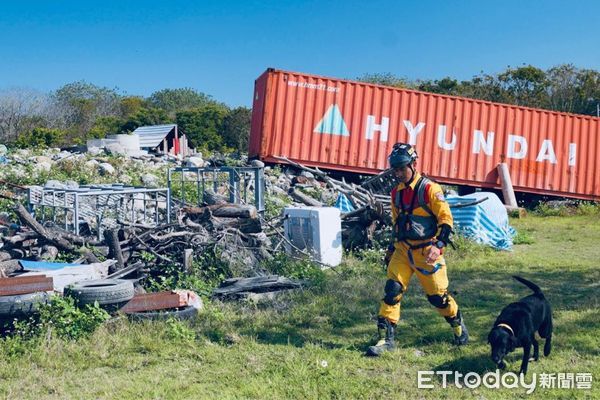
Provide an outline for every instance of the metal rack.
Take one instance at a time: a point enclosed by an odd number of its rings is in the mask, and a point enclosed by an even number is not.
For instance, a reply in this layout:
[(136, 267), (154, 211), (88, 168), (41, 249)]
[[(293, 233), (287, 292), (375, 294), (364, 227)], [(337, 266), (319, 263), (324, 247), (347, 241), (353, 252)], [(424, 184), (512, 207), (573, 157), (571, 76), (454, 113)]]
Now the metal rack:
[(65, 230), (72, 232), (79, 235), (84, 224), (88, 225), (91, 234), (96, 233), (100, 239), (104, 230), (116, 228), (120, 223), (131, 224), (143, 224), (151, 227), (170, 222), (171, 206), (170, 188), (158, 188), (154, 189), (113, 184), (111, 185), (84, 185), (77, 188), (59, 188), (32, 186), (28, 188), (28, 207), (30, 212), (39, 222), (52, 222), (63, 226)]
[(204, 202), (206, 189), (210, 189), (215, 193), (227, 193), (230, 203), (239, 204), (254, 204), (258, 212), (263, 212), (265, 208), (265, 201), (264, 197), (265, 187), (264, 168), (260, 167), (181, 167), (169, 169), (168, 174), (168, 187), (174, 198), (178, 198), (183, 206), (187, 203), (198, 205)]

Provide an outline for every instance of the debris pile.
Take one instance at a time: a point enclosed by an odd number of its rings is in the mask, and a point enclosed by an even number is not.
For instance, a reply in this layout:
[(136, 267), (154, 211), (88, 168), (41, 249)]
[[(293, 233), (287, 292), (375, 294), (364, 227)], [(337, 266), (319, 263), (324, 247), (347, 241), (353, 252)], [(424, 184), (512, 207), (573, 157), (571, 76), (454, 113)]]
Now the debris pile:
[[(152, 226), (134, 221), (119, 221), (116, 227), (104, 230), (100, 236), (84, 231), (74, 234), (58, 224), (47, 222), (41, 223), (20, 203), (18, 195), (26, 187), (15, 185), (21, 175), (27, 176), (24, 182), (67, 191), (79, 189), (81, 184), (111, 183), (134, 184), (157, 188), (164, 185), (167, 168), (175, 166), (201, 167), (207, 165), (200, 153), (187, 158), (168, 156), (143, 155), (131, 157), (108, 147), (106, 154), (96, 149), (86, 153), (69, 152), (51, 148), (42, 156), (30, 150), (19, 150), (3, 155), (0, 182), (5, 190), (0, 196), (14, 204), (0, 215), (0, 276), (8, 276), (20, 269), (19, 260), (49, 261), (64, 260), (74, 263), (97, 263), (101, 260), (110, 259), (115, 260), (108, 273), (115, 278), (142, 276), (148, 271), (159, 270), (169, 264), (183, 265), (185, 269), (191, 269), (192, 259), (211, 253), (233, 266), (231, 271), (240, 276), (254, 276), (264, 274), (260, 267), (262, 262), (269, 259), (289, 242), (283, 233), (282, 209), (287, 206), (339, 206), (342, 213), (342, 241), (346, 250), (369, 247), (375, 232), (388, 223), (389, 198), (370, 188), (335, 178), (317, 168), (310, 168), (287, 159), (281, 159), (288, 165), (284, 167), (264, 167), (267, 207), (266, 213), (261, 213), (251, 204), (229, 204), (222, 192), (206, 190), (203, 197), (204, 202), (181, 204), (173, 197), (170, 222)], [(70, 170), (78, 182), (49, 179), (56, 175), (65, 176)], [(253, 167), (265, 165), (256, 160), (251, 163)], [(213, 164), (224, 163), (218, 155)]]
[(333, 206), (341, 197), (348, 201), (352, 211), (342, 210), (342, 242), (346, 250), (366, 248), (371, 245), (374, 232), (389, 223), (389, 196), (380, 194), (361, 185), (347, 182), (343, 178), (339, 180), (316, 168), (310, 168), (285, 158), (279, 158), (294, 168), (286, 168), (283, 174), (276, 178), (272, 174), (266, 189), (274, 196), (288, 196), (293, 205), (300, 206), (304, 205), (317, 207), (324, 206)]

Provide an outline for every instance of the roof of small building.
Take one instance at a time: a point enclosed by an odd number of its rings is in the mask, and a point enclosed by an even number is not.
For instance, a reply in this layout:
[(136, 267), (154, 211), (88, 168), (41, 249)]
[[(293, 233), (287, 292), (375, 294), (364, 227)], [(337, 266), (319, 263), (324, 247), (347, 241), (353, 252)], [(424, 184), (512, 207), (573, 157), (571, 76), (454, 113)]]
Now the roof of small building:
[(159, 125), (145, 126), (139, 127), (132, 133), (139, 135), (140, 139), (140, 148), (154, 148), (160, 145), (163, 140), (173, 129), (178, 126), (175, 124), (167, 124), (163, 125)]

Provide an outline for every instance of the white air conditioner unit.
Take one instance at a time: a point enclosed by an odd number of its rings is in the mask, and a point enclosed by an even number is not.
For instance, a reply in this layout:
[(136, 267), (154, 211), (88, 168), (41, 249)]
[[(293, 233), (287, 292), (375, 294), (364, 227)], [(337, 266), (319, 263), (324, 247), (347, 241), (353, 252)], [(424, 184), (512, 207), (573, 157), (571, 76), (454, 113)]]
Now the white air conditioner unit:
[(286, 249), (289, 254), (298, 255), (299, 249), (311, 255), (316, 261), (329, 266), (336, 266), (340, 264), (342, 257), (342, 241), (340, 209), (333, 207), (288, 207), (284, 209), (284, 231), (286, 236), (291, 243), (286, 243)]

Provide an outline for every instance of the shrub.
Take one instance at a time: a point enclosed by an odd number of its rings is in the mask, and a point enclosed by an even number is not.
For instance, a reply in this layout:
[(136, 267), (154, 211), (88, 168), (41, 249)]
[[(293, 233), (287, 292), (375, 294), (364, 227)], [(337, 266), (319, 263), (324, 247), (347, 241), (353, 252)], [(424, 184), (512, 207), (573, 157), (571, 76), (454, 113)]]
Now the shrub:
[[(210, 295), (213, 289), (220, 284), (223, 280), (231, 277), (230, 265), (221, 257), (220, 249), (216, 248), (213, 252), (209, 250), (200, 255), (195, 255), (190, 270), (184, 270), (182, 263), (164, 265), (153, 271), (147, 282), (147, 287), (152, 291), (171, 290), (175, 288), (192, 290), (203, 295)], [(155, 256), (145, 252), (143, 258), (150, 260)]]
[(110, 315), (96, 303), (93, 305), (86, 305), (79, 309), (75, 304), (73, 299), (69, 297), (54, 296), (49, 303), (40, 307), (39, 316), (33, 317), (26, 321), (17, 322), (15, 325), (15, 331), (20, 336), (26, 338), (33, 338), (45, 334), (55, 334), (59, 337), (65, 339), (77, 339), (88, 336), (95, 331), (97, 327), (110, 318)]
[(551, 206), (545, 203), (541, 203), (534, 209), (534, 213), (538, 215), (543, 217), (562, 216), (570, 215), (571, 213), (568, 207), (564, 206)]
[(41, 148), (56, 147), (63, 144), (66, 134), (66, 132), (58, 129), (52, 129), (40, 127), (37, 127), (26, 133), (20, 134), (14, 144), (19, 148), (23, 148), (36, 147)]
[(588, 202), (584, 201), (580, 203), (579, 202), (576, 212), (579, 215), (592, 216), (596, 216), (600, 215), (600, 204), (599, 204), (595, 202)]
[(600, 215), (600, 206), (597, 202), (579, 201), (573, 201), (564, 205), (553, 205), (545, 203), (540, 203), (533, 212), (536, 214), (544, 217), (559, 216), (565, 216), (578, 215), (589, 216)]

